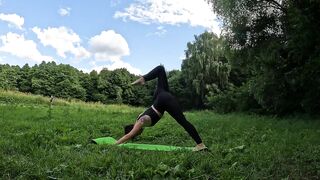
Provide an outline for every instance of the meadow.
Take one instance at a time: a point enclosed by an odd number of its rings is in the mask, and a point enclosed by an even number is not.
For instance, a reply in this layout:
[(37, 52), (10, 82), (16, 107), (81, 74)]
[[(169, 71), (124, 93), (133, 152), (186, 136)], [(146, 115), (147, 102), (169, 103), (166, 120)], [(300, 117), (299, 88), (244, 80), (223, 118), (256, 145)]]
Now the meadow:
[[(133, 122), (145, 108), (122, 105), (105, 105), (97, 103), (87, 103), (71, 100), (55, 99), (50, 107), (49, 98), (8, 91), (0, 91), (0, 179), (86, 179), (90, 178), (97, 179), (207, 179), (320, 179), (320, 119), (296, 115), (291, 117), (283, 118), (240, 113), (220, 114), (210, 111), (195, 111), (185, 112), (187, 119), (194, 124), (203, 140), (211, 152), (195, 152), (177, 151), (169, 152), (136, 150), (123, 148), (112, 145), (98, 145), (91, 143), (91, 139), (99, 137), (109, 136), (120, 138), (123, 134), (123, 126)], [(166, 113), (161, 121), (152, 128), (146, 128), (141, 136), (134, 140), (135, 143), (161, 144), (183, 146), (194, 146), (194, 143), (187, 133)]]

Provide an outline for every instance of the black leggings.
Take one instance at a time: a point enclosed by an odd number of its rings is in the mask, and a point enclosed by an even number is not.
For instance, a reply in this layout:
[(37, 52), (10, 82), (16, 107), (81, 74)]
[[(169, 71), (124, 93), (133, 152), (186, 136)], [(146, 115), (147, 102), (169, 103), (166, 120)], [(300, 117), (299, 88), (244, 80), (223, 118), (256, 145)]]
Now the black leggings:
[(176, 99), (169, 91), (168, 83), (167, 78), (164, 67), (162, 66), (158, 66), (151, 70), (150, 72), (143, 76), (146, 82), (147, 81), (157, 78), (157, 87), (155, 91), (154, 100), (155, 98), (153, 106), (162, 114), (166, 111), (183, 127), (194, 140), (197, 144), (203, 143), (198, 133), (193, 125), (188, 121), (187, 121), (177, 100)]

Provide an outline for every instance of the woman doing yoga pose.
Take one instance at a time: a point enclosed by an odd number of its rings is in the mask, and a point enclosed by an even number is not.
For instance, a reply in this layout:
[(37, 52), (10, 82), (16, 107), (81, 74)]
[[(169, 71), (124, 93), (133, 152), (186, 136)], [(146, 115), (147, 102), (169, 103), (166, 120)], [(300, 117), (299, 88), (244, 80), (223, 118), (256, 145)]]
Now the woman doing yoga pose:
[(120, 144), (125, 142), (128, 140), (133, 138), (141, 133), (143, 127), (154, 126), (161, 118), (165, 111), (166, 111), (184, 128), (197, 144), (194, 149), (194, 151), (207, 150), (207, 147), (203, 143), (198, 133), (193, 125), (188, 121), (187, 121), (177, 100), (169, 91), (168, 83), (165, 70), (163, 66), (157, 66), (147, 74), (141, 77), (131, 84), (139, 84), (143, 85), (147, 81), (157, 78), (157, 87), (155, 91), (153, 99), (154, 101), (153, 105), (144, 112), (138, 116), (136, 123), (134, 125), (130, 125), (126, 127), (126, 134), (115, 143)]

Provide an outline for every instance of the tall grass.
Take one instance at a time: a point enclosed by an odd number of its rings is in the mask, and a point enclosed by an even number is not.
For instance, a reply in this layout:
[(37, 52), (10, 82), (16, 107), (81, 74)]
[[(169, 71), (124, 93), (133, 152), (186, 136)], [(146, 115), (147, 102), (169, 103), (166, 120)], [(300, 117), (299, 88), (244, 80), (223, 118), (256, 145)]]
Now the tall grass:
[[(137, 115), (144, 109), (121, 105), (108, 105), (60, 100), (56, 100), (50, 108), (48, 98), (12, 92), (0, 92), (0, 178), (7, 179), (66, 179), (70, 178), (79, 179), (95, 178), (112, 179), (146, 179), (157, 178), (202, 179), (320, 179), (320, 121), (316, 119), (300, 118), (280, 118), (243, 114), (227, 114), (223, 115), (208, 111), (197, 111), (185, 113), (188, 120), (194, 124), (211, 153), (145, 151), (120, 148), (116, 146), (98, 145), (92, 144), (90, 140), (97, 137), (110, 136), (117, 138), (121, 137), (123, 133), (123, 125), (134, 122)], [(193, 146), (194, 143), (188, 134), (166, 113), (164, 117), (155, 127), (145, 129), (144, 133), (135, 142), (140, 143), (147, 143), (186, 146)]]

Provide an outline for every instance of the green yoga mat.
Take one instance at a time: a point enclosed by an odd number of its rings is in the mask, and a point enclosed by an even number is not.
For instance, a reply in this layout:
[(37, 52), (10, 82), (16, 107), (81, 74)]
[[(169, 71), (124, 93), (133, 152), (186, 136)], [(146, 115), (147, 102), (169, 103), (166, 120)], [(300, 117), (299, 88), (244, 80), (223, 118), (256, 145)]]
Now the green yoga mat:
[[(143, 150), (148, 150), (165, 151), (172, 151), (181, 150), (192, 151), (193, 148), (191, 147), (185, 147), (171, 146), (163, 145), (147, 144), (129, 143), (124, 143), (126, 144), (122, 144), (118, 145), (118, 146), (126, 148), (138, 149)], [(97, 144), (108, 144), (110, 145), (115, 144), (116, 141), (117, 140), (112, 137), (104, 137), (100, 138), (94, 139), (92, 141)]]

